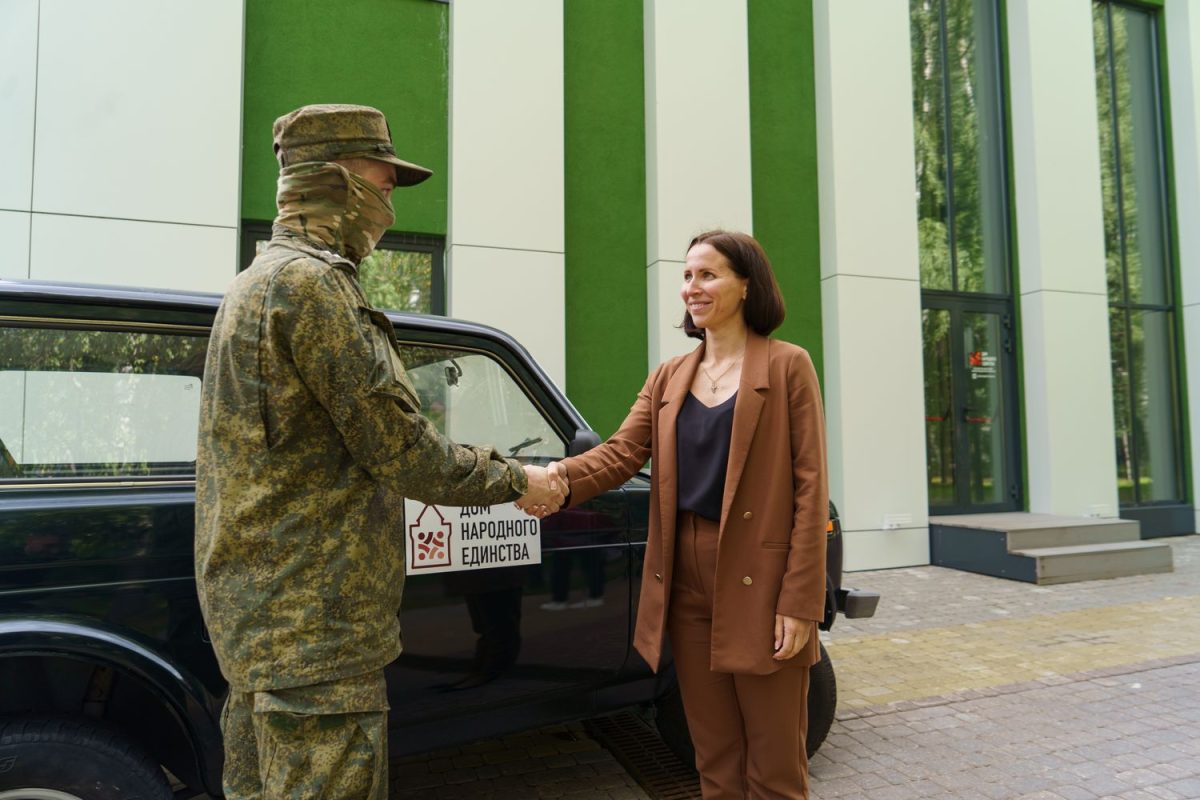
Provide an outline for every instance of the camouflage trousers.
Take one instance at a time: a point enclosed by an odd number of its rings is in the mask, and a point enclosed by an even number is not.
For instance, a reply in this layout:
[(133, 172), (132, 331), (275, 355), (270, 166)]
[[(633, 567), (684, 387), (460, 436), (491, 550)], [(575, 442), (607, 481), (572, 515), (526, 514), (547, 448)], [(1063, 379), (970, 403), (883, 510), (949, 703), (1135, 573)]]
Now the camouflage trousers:
[(220, 720), (225, 746), (224, 789), (226, 800), (291, 800), (317, 798), (332, 800), (387, 800), (387, 715), (386, 686), (381, 672), (317, 685), (264, 692), (229, 692)]

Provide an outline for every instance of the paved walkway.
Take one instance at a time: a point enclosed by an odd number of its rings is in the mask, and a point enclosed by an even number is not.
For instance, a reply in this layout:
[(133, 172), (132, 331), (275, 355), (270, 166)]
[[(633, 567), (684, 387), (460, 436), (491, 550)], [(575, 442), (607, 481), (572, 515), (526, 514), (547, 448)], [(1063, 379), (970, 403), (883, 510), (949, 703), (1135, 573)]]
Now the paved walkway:
[(1194, 800), (1200, 793), (1200, 536), (1172, 540), (1175, 573), (1042, 587), (933, 567), (849, 574), (845, 582), (882, 592), (877, 616), (868, 620), (839, 620), (826, 643), (839, 675), (839, 717), (825, 746), (813, 760), (813, 799), (850, 798), (885, 800), (972, 798), (1039, 800)]
[(467, 746), (409, 758), (391, 764), (391, 799), (396, 800), (423, 800), (427, 798), (442, 800), (530, 800), (534, 798), (570, 798), (574, 800), (648, 800), (648, 796), (624, 770), (612, 755), (586, 734), (581, 723), (572, 723), (501, 738), (486, 739)]
[[(876, 617), (866, 620), (839, 620), (825, 640), (838, 674), (839, 714), (827, 742), (812, 762), (813, 800), (979, 800), (1097, 800), (1195, 800), (1200, 797), (1200, 536), (1172, 539), (1175, 573), (1042, 587), (934, 567), (926, 567), (847, 574), (846, 583), (882, 593)], [(577, 724), (497, 739), (394, 764), (392, 798), (416, 800), (563, 798), (602, 800), (651, 797)]]
[(1105, 668), (1133, 665), (1185, 656), (1200, 656), (1200, 536), (1171, 540), (1175, 561), (1174, 573), (1065, 584), (1045, 587), (935, 567), (927, 567), (847, 574), (845, 583), (879, 591), (882, 597), (876, 616), (865, 620), (838, 620), (826, 643), (837, 668), (840, 710), (852, 710)]

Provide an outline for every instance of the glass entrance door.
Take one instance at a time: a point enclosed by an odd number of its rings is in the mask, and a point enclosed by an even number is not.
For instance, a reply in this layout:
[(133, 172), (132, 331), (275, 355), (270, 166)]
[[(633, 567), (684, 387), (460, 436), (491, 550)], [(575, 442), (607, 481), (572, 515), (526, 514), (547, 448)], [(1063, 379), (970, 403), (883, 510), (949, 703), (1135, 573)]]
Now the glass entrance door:
[(1006, 301), (930, 297), (925, 296), (923, 312), (927, 472), (930, 512), (935, 514), (1012, 510), (1020, 507), (1021, 499), (1017, 454), (1018, 428), (1015, 413), (1012, 318)]

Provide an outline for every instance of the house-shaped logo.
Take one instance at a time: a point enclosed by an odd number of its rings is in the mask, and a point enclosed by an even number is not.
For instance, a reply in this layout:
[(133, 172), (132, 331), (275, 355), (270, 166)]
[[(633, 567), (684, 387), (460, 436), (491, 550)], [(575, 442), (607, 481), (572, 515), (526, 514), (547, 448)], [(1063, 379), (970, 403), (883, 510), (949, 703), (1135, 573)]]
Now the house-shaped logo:
[(427, 504), (408, 527), (409, 543), (409, 567), (413, 570), (452, 566), (451, 551), (451, 538), (452, 526), (435, 506)]

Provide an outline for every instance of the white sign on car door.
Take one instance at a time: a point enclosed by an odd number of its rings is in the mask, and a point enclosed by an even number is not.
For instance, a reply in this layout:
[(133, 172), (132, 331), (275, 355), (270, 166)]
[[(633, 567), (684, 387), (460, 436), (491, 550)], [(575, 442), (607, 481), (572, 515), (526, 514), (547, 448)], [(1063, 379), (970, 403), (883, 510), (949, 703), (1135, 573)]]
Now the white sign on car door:
[(405, 503), (406, 526), (405, 537), (407, 575), (447, 572), (541, 563), (540, 536), (540, 520), (527, 515), (509, 502), (492, 506), (459, 507), (428, 504), (406, 498)]

